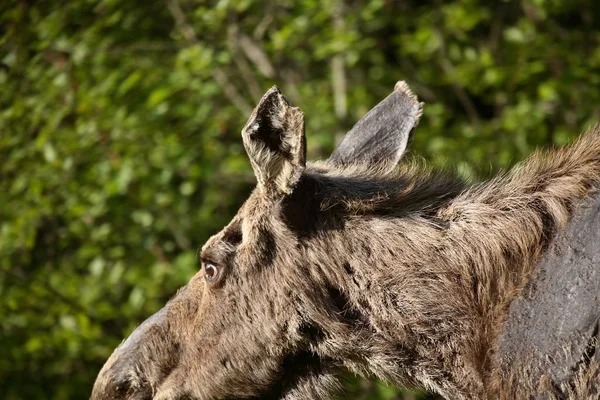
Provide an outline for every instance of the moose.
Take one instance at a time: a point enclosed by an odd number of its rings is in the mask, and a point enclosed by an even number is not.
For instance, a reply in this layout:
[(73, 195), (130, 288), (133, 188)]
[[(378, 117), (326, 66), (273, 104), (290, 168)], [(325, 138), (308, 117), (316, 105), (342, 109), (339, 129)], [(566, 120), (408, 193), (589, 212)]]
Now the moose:
[(569, 146), (536, 153), (513, 169), (482, 183), (468, 183), (446, 172), (436, 172), (416, 162), (401, 162), (424, 108), (405, 82), (397, 82), (393, 92), (353, 127), (326, 161), (307, 162), (303, 111), (290, 105), (277, 87), (267, 90), (242, 130), (243, 143), (258, 184), (231, 222), (201, 248), (201, 269), (163, 308), (144, 322), (115, 350), (102, 369), (93, 388), (92, 399), (200, 399), (327, 399), (342, 389), (347, 372), (401, 386), (424, 388), (449, 399), (600, 398), (598, 335), (600, 279), (600, 200), (595, 193), (600, 183), (600, 127), (592, 128)]

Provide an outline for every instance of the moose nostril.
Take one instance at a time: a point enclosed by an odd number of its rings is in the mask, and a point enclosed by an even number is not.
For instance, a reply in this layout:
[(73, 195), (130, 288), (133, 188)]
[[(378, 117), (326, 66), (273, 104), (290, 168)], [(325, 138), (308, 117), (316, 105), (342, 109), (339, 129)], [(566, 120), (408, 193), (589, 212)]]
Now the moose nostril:
[(107, 378), (105, 374), (103, 377), (98, 380), (94, 386), (94, 389), (91, 398), (93, 400), (125, 400), (130, 398), (130, 392), (131, 386), (129, 382), (124, 380), (118, 380)]
[(112, 386), (108, 391), (113, 393), (115, 399), (126, 399), (129, 394), (130, 394), (132, 385), (130, 381), (125, 379), (118, 379), (113, 381), (110, 385)]
[(107, 393), (113, 392), (106, 399), (117, 400), (152, 400), (152, 392), (151, 388), (147, 385), (139, 387), (133, 387), (132, 383), (128, 380), (119, 380), (113, 384), (112, 388), (107, 391)]
[(117, 396), (123, 397), (128, 394), (129, 390), (130, 390), (131, 386), (130, 382), (128, 380), (124, 380), (115, 383), (113, 389), (113, 390)]

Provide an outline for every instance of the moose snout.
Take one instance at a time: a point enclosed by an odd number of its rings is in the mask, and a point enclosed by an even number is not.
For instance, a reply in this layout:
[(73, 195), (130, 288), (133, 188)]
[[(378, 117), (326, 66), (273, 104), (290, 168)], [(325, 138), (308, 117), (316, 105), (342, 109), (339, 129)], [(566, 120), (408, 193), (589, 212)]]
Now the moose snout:
[(91, 400), (150, 400), (160, 385), (179, 362), (179, 347), (169, 334), (169, 326), (164, 308), (142, 323), (121, 345), (116, 348), (101, 370), (96, 380), (92, 393)]

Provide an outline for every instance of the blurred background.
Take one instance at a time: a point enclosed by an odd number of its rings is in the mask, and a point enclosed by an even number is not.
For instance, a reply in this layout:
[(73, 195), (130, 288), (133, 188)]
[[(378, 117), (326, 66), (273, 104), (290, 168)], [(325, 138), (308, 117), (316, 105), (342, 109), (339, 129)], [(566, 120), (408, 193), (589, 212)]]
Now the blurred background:
[[(54, 1), (4, 0), (0, 6), (0, 399), (87, 399), (96, 374), (113, 349), (139, 323), (162, 306), (198, 269), (196, 250), (232, 217), (255, 183), (239, 133), (260, 95), (275, 83), (307, 116), (308, 158), (325, 158), (353, 123), (390, 92), (398, 79), (406, 80), (426, 106), (411, 151), (438, 167), (454, 165), (464, 177), (478, 180), (522, 159), (537, 146), (566, 143), (600, 118), (600, 9), (594, 0), (448, 1), (399, 0), (191, 1), (84, 0)], [(380, 384), (353, 379), (348, 399), (401, 399), (434, 398), (424, 393), (406, 392)]]

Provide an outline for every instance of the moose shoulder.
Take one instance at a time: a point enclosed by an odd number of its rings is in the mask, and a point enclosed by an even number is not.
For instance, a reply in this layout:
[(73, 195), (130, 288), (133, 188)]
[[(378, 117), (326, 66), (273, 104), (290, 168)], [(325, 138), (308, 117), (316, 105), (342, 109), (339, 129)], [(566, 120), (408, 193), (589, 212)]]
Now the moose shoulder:
[[(277, 88), (270, 89), (262, 98), (241, 133), (258, 184), (231, 223), (206, 243), (201, 251), (202, 270), (159, 312), (138, 327), (114, 352), (97, 377), (92, 399), (326, 399), (341, 386), (339, 378), (346, 371), (404, 386), (422, 387), (453, 399), (531, 398), (537, 396), (584, 398), (598, 396), (598, 367), (593, 340), (598, 331), (598, 286), (600, 272), (598, 256), (575, 250), (567, 257), (570, 237), (582, 245), (573, 249), (593, 248), (569, 221), (596, 221), (585, 229), (598, 233), (598, 204), (590, 196), (600, 182), (600, 129), (595, 128), (566, 148), (536, 153), (518, 167), (485, 183), (469, 185), (453, 177), (410, 164), (396, 166), (406, 149), (423, 107), (402, 81), (394, 92), (356, 124), (327, 162), (306, 163), (303, 112), (289, 105)], [(560, 334), (553, 334), (536, 315), (536, 307), (542, 307)], [(565, 319), (558, 307), (580, 310), (570, 319)], [(590, 300), (583, 312), (568, 299)], [(532, 285), (529, 278), (541, 275), (544, 280), (540, 286)], [(559, 291), (554, 300), (540, 289)], [(568, 349), (569, 357), (556, 357), (560, 349)], [(541, 344), (537, 353), (530, 348), (537, 339)], [(579, 287), (585, 287), (587, 295), (576, 296)], [(575, 268), (570, 280), (565, 268)]]

